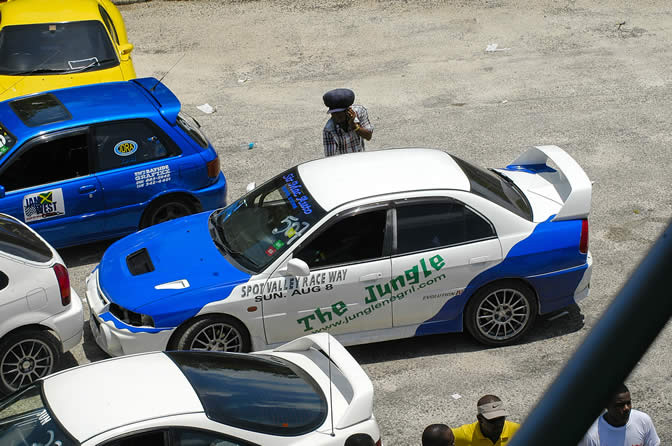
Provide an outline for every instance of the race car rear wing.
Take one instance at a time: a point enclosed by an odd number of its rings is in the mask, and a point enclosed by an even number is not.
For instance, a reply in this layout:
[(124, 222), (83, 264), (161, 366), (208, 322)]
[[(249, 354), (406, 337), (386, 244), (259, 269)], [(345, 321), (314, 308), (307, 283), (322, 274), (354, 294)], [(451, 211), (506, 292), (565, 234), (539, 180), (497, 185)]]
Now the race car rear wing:
[[(524, 169), (529, 168), (551, 183), (563, 201), (563, 206), (557, 213), (552, 221), (583, 219), (588, 217), (591, 206), (592, 184), (584, 170), (570, 155), (558, 146), (550, 145), (532, 147), (513, 161), (506, 169)], [(555, 163), (557, 170), (548, 166), (549, 159)]]
[(341, 372), (350, 384), (353, 391), (353, 397), (347, 409), (334, 425), (335, 429), (342, 429), (371, 418), (373, 409), (373, 386), (369, 378), (361, 367), (345, 348), (333, 337), (327, 333), (318, 333), (299, 338), (274, 349), (273, 352), (302, 352), (314, 347), (327, 354), (329, 351), (329, 358)]

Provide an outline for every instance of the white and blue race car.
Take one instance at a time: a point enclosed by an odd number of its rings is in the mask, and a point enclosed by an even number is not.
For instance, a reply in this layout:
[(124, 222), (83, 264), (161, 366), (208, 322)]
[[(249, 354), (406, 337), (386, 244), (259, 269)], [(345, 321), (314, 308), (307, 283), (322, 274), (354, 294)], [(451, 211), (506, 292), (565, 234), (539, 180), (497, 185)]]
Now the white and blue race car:
[(90, 322), (97, 344), (111, 355), (166, 349), (240, 351), (267, 349), (306, 334), (328, 331), (346, 345), (465, 330), (482, 343), (496, 346), (516, 342), (531, 328), (537, 316), (566, 307), (588, 295), (592, 266), (588, 245), (588, 219), (591, 203), (591, 182), (576, 161), (558, 146), (541, 146), (530, 149), (505, 168), (485, 170), (439, 150), (412, 148), (350, 154), (308, 162), (287, 170), (256, 188), (251, 184), (246, 195), (225, 208), (167, 222), (126, 237), (111, 245), (87, 281), (87, 299), (92, 312)]

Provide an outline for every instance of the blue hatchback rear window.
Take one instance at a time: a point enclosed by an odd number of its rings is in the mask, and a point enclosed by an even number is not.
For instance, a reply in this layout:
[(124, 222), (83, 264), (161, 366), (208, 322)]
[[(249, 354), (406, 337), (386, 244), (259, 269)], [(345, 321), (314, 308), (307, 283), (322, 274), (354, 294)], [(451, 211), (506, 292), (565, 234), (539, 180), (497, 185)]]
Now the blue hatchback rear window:
[(52, 94), (42, 94), (12, 101), (8, 104), (25, 125), (31, 127), (37, 127), (47, 124), (69, 120), (72, 116), (62, 103)]

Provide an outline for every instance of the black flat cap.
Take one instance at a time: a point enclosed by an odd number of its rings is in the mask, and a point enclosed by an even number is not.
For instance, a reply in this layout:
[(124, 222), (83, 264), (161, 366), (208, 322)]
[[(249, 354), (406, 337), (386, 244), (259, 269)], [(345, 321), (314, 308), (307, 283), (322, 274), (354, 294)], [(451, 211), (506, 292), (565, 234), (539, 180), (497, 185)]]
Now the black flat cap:
[(355, 95), (352, 90), (343, 88), (331, 90), (322, 95), (324, 103), (329, 109), (326, 113), (331, 113), (344, 111), (354, 103)]

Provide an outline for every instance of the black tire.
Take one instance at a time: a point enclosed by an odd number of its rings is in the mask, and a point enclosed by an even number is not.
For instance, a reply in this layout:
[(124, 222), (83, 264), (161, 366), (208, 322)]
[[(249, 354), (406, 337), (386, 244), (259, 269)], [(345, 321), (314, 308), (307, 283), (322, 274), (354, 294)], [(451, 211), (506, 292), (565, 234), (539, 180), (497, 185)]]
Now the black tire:
[(142, 229), (157, 224), (177, 218), (193, 214), (196, 210), (195, 206), (187, 199), (173, 197), (171, 198), (160, 199), (154, 202), (146, 209), (141, 221), (140, 228)]
[(530, 287), (519, 281), (506, 280), (487, 285), (475, 293), (469, 301), (465, 314), (465, 324), (468, 331), (478, 342), (492, 346), (501, 346), (515, 343), (530, 329), (537, 317), (538, 307), (535, 294)]
[(56, 339), (49, 332), (37, 330), (23, 330), (8, 335), (0, 341), (0, 393), (11, 393), (25, 386), (38, 379), (48, 375), (55, 371), (60, 358), (60, 346)]
[(181, 328), (175, 337), (175, 341), (169, 346), (179, 350), (238, 352), (247, 353), (251, 348), (249, 335), (247, 329), (237, 320), (231, 317), (222, 315), (213, 315), (197, 319)]

